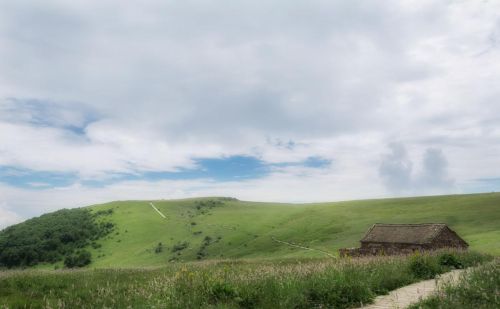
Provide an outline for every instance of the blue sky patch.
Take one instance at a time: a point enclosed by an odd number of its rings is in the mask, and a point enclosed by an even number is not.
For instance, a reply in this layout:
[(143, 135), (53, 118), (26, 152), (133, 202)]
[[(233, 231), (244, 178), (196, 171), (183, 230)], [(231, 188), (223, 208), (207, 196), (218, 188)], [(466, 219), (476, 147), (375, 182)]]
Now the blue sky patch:
[(122, 181), (138, 181), (142, 180), (149, 181), (172, 180), (212, 179), (216, 181), (237, 181), (261, 178), (267, 176), (271, 171), (273, 167), (303, 166), (310, 168), (322, 168), (329, 165), (332, 161), (319, 157), (310, 157), (301, 162), (277, 163), (267, 163), (256, 157), (239, 155), (219, 158), (201, 158), (195, 159), (196, 168), (190, 169), (183, 169), (173, 172), (158, 172), (116, 173), (105, 179), (100, 179), (80, 180), (76, 174), (72, 173), (60, 173), (35, 171), (4, 166), (0, 166), (0, 181), (16, 187), (35, 189), (39, 189), (68, 186), (78, 182), (86, 186), (93, 187), (101, 187)]
[(468, 183), (466, 186), (466, 192), (468, 193), (485, 192), (496, 192), (500, 191), (500, 177), (496, 178), (481, 178), (475, 179), (472, 183)]
[(256, 157), (248, 156), (231, 156), (222, 158), (200, 158), (195, 160), (197, 167), (192, 169), (183, 169), (173, 172), (147, 172), (132, 174), (117, 174), (111, 179), (103, 181), (95, 180), (81, 182), (85, 185), (90, 186), (101, 186), (118, 181), (133, 180), (137, 181), (142, 180), (152, 181), (169, 180), (187, 180), (207, 178), (219, 181), (233, 181), (260, 178), (266, 176), (270, 171), (270, 166)]
[(313, 168), (321, 168), (329, 166), (332, 162), (332, 160), (326, 159), (319, 156), (313, 156), (309, 157), (304, 161), (302, 163), (303, 166)]
[(198, 165), (201, 167), (200, 172), (201, 174), (221, 181), (258, 178), (265, 176), (270, 172), (270, 167), (261, 160), (255, 157), (249, 156), (230, 156), (232, 157), (220, 158), (209, 158), (196, 160)]
[(311, 156), (300, 162), (288, 162), (276, 163), (272, 164), (272, 166), (279, 167), (300, 166), (311, 168), (323, 168), (329, 166), (332, 162), (333, 161), (319, 156)]

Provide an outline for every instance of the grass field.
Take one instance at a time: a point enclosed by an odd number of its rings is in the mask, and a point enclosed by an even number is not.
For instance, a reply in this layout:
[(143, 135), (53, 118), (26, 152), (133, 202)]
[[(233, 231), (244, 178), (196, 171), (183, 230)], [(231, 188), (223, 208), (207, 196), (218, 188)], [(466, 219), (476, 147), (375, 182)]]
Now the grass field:
[(500, 308), (500, 259), (497, 258), (492, 262), (482, 265), (463, 274), (458, 283), (453, 285), (447, 285), (440, 289), (436, 295), (432, 296), (413, 305), (409, 309), (467, 309), (471, 308), (480, 309), (496, 309)]
[(33, 270), (0, 272), (0, 308), (16, 309), (21, 308), (298, 308), (351, 308), (370, 302), (375, 296), (417, 281), (431, 278), (450, 269), (450, 254), (454, 257), (452, 261), (461, 267), (474, 266), (491, 258), (471, 252), (438, 252), (428, 255), (416, 255), (408, 257), (377, 257), (357, 259), (334, 259), (330, 258), (289, 260), (247, 260), (207, 261), (192, 263), (172, 263), (159, 268), (62, 270), (56, 271)]
[[(322, 252), (310, 251), (275, 242), (272, 238), (330, 252), (335, 254), (338, 248), (356, 246), (368, 228), (375, 222), (394, 223), (445, 222), (467, 241), (473, 250), (500, 255), (500, 193), (483, 194), (370, 200), (311, 204), (285, 204), (248, 202), (225, 199), (210, 206), (210, 201), (220, 201), (216, 198), (157, 201), (152, 202), (167, 218), (163, 218), (145, 201), (120, 201), (90, 207), (93, 211), (113, 209), (113, 213), (105, 219), (116, 223), (116, 229), (111, 235), (99, 241), (101, 248), (90, 248), (94, 260), (90, 267), (127, 267), (164, 265), (169, 261), (195, 261), (201, 255), (201, 259), (252, 258), (262, 259), (287, 258), (305, 258), (326, 257)], [(162, 243), (161, 253), (154, 251)]]
[[(37, 265), (38, 269), (18, 270), (0, 270), (0, 308), (273, 308), (347, 308), (370, 302), (375, 296), (416, 281), (431, 278), (450, 269), (450, 264), (442, 264), (442, 252), (404, 257), (379, 257), (355, 259), (340, 259), (326, 255), (324, 251), (335, 255), (338, 248), (355, 246), (370, 226), (375, 222), (397, 223), (444, 222), (461, 235), (479, 255), (472, 251), (466, 253), (454, 252), (456, 266), (467, 267), (489, 259), (484, 253), (500, 255), (500, 193), (371, 200), (313, 204), (284, 204), (248, 202), (225, 198), (210, 198), (151, 201), (159, 211), (152, 208), (149, 201), (121, 201), (88, 207), (92, 212), (101, 214), (95, 219), (114, 223), (113, 231), (86, 248), (92, 253), (92, 263), (84, 269), (76, 270), (59, 269), (63, 263)], [(308, 250), (288, 245), (294, 244), (322, 251)]]

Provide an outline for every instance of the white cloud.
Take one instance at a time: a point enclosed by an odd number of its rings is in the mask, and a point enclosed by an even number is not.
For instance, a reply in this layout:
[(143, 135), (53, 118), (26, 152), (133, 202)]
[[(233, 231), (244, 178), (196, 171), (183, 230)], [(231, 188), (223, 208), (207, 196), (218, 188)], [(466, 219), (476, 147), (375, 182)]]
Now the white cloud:
[[(266, 178), (228, 185), (202, 181), (203, 190), (188, 189), (197, 186), (183, 182), (167, 182), (185, 195), (235, 191), (249, 199), (289, 200), (281, 191), (291, 186), (297, 194), (292, 200), (340, 199), (346, 197), (384, 196), (407, 192), (421, 194), (430, 191), (423, 184), (439, 179), (435, 193), (462, 191), (460, 185), (481, 178), (497, 178), (500, 172), (491, 167), (500, 165), (500, 42), (500, 2), (492, 1), (321, 1), (277, 1), (257, 3), (253, 1), (70, 1), (20, 1), (0, 3), (0, 165), (35, 170), (75, 173), (81, 179), (112, 178), (115, 173), (140, 173), (146, 171), (168, 171), (193, 167), (194, 158), (252, 154), (269, 163), (299, 162), (315, 155), (332, 161), (331, 166), (316, 171), (313, 178), (310, 171), (275, 170)], [(70, 187), (75, 196), (97, 196), (94, 200), (117, 199), (123, 183), (101, 189)], [(9, 203), (24, 190), (2, 186), (0, 197)], [(386, 145), (399, 141), (406, 146), (406, 154), (394, 152), (385, 159)], [(402, 185), (396, 193), (383, 186), (384, 180)], [(40, 187), (26, 196), (41, 196), (52, 189)], [(139, 187), (145, 192), (159, 184), (145, 182)], [(151, 197), (164, 191), (152, 189)], [(57, 206), (72, 202), (69, 197)], [(397, 172), (400, 178), (389, 178)]]
[(10, 225), (21, 222), (22, 218), (16, 213), (7, 209), (5, 204), (0, 204), (0, 230)]

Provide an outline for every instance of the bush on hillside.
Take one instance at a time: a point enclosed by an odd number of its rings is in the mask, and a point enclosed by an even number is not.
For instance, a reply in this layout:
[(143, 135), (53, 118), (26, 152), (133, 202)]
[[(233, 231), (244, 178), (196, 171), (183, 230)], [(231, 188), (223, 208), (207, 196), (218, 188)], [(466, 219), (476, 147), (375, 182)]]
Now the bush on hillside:
[[(114, 227), (113, 223), (103, 221), (99, 222), (97, 218), (99, 216), (87, 209), (64, 209), (55, 212), (43, 215), (9, 227), (0, 232), (0, 267), (5, 267), (9, 268), (16, 267), (34, 266), (40, 263), (53, 263), (61, 260), (66, 256), (73, 254), (75, 250), (83, 248), (100, 238), (110, 233)], [(107, 211), (101, 214), (107, 215), (111, 213)]]
[(183, 242), (179, 242), (172, 247), (172, 252), (176, 252), (181, 251), (185, 249), (189, 246), (189, 243), (185, 241)]
[(199, 249), (197, 253), (197, 259), (200, 260), (206, 257), (208, 254), (206, 251), (207, 247), (212, 243), (212, 237), (208, 236), (206, 236), (202, 242)]
[(90, 264), (91, 262), (91, 253), (85, 250), (80, 250), (74, 254), (68, 255), (64, 260), (64, 265), (68, 268), (83, 267)]
[(160, 241), (155, 248), (155, 253), (161, 253), (163, 250), (163, 245)]

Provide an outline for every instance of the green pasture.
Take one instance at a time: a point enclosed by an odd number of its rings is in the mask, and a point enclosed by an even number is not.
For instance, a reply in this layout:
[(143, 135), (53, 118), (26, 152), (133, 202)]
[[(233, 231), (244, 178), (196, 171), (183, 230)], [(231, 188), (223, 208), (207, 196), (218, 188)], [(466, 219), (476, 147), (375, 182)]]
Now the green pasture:
[[(98, 242), (101, 248), (89, 248), (93, 256), (91, 267), (118, 267), (159, 266), (171, 262), (196, 261), (199, 256), (199, 251), (203, 252), (202, 260), (243, 258), (268, 259), (324, 257), (324, 253), (297, 248), (272, 240), (275, 239), (336, 254), (338, 248), (356, 246), (368, 228), (375, 223), (412, 223), (435, 222), (446, 223), (470, 244), (471, 249), (496, 255), (500, 254), (500, 193), (459, 195), (368, 200), (310, 204), (289, 204), (252, 202), (213, 198), (174, 200), (159, 200), (151, 202), (167, 217), (163, 219), (150, 205), (150, 201), (120, 201), (99, 205), (89, 206), (92, 211), (113, 209), (113, 213), (106, 218), (116, 225), (114, 232)], [(220, 205), (198, 209), (199, 202), (220, 201)], [(182, 243), (187, 244), (186, 248), (173, 252), (174, 245)], [(161, 252), (154, 252), (161, 242)]]

